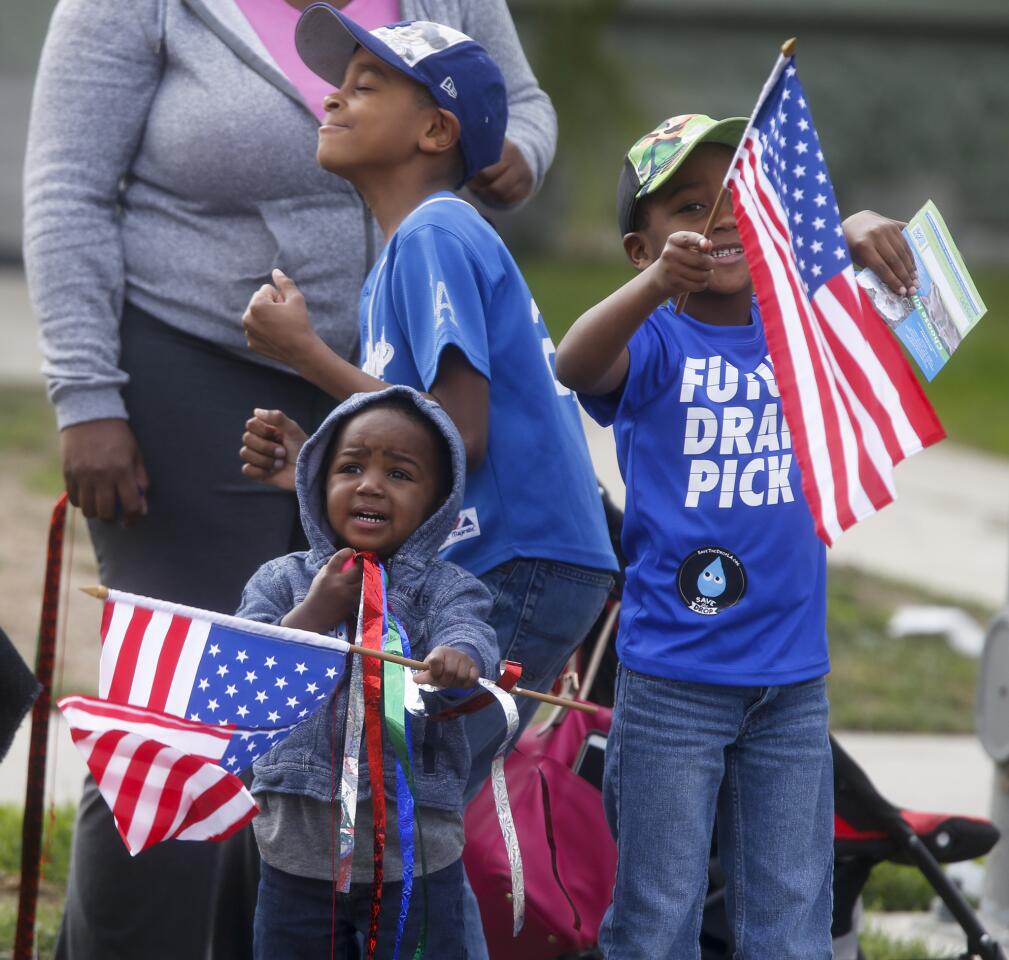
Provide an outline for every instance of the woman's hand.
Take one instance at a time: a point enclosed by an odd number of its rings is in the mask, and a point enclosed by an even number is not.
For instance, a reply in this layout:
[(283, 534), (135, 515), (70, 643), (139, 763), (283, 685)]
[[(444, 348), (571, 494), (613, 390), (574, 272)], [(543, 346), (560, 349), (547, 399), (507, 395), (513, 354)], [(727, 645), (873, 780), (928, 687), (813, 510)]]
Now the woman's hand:
[(895, 293), (902, 297), (915, 295), (918, 280), (916, 265), (913, 254), (902, 231), (906, 223), (888, 218), (866, 209), (843, 220), (844, 234), (854, 261), (858, 266), (869, 268)]
[(122, 419), (104, 419), (80, 423), (63, 429), (59, 435), (64, 477), (70, 502), (80, 508), (85, 517), (110, 522), (120, 519), (129, 527), (147, 513), (146, 494), (149, 482), (141, 453), (127, 421)]
[(531, 195), (535, 186), (533, 173), (517, 145), (506, 138), (503, 145), (501, 159), (496, 163), (478, 172), (468, 185), (473, 192), (485, 203), (493, 207), (507, 207), (518, 203)]
[(296, 371), (323, 345), (311, 324), (305, 300), (295, 283), (278, 269), (273, 270), (274, 285), (264, 284), (252, 297), (242, 319), (248, 347), (261, 355), (283, 362)]
[(256, 408), (252, 418), (246, 421), (246, 430), (242, 438), (243, 445), (238, 453), (243, 462), (242, 473), (252, 479), (290, 491), (295, 491), (295, 466), (298, 455), (307, 438), (305, 431), (293, 420), (279, 410), (267, 410)]

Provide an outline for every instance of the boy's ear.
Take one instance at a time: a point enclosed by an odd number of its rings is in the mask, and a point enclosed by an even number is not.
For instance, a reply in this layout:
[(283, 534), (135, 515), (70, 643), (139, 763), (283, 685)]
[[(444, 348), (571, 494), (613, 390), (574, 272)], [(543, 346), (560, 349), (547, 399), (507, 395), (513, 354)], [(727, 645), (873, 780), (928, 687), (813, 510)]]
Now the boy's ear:
[(459, 142), (461, 131), (460, 123), (457, 117), (449, 111), (438, 107), (431, 115), (431, 120), (422, 133), (419, 146), (422, 152), (434, 154), (440, 154), (453, 149)]
[(641, 232), (634, 231), (623, 236), (623, 244), (626, 255), (636, 270), (641, 271), (651, 265), (653, 259), (648, 252), (646, 241)]

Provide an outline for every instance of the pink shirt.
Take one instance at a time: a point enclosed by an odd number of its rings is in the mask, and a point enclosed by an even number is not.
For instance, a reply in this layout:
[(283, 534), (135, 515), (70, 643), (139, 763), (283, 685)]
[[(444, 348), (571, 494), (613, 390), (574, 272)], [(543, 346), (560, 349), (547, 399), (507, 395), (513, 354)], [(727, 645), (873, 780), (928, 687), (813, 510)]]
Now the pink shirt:
[[(322, 105), (324, 97), (332, 90), (332, 85), (310, 71), (301, 60), (296, 51), (294, 37), (295, 28), (301, 13), (284, 0), (236, 0), (237, 5), (258, 35), (277, 65), (298, 90), (306, 103), (321, 120), (324, 114)], [(398, 21), (401, 17), (398, 0), (351, 0), (342, 9), (343, 13), (368, 30)]]

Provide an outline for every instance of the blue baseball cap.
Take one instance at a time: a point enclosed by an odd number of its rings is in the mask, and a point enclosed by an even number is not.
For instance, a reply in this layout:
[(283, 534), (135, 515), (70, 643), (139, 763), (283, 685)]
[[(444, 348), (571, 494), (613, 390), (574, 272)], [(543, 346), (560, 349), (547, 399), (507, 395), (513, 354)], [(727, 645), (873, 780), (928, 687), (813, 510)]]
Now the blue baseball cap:
[(481, 45), (468, 36), (448, 26), (428, 21), (405, 21), (367, 31), (328, 3), (315, 3), (305, 9), (298, 22), (295, 37), (298, 53), (308, 68), (338, 89), (342, 83), (347, 65), (359, 46), (427, 89), (438, 105), (456, 116), (461, 126), (460, 147), (464, 162), (464, 183), (482, 169), (500, 160), (508, 117), (506, 86), (500, 68)]

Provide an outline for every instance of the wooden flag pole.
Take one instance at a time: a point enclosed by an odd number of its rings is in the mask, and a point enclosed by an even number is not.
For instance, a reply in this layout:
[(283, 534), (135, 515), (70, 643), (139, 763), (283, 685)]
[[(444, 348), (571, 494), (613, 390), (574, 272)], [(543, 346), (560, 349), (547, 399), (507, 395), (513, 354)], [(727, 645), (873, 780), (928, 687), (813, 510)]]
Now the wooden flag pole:
[(43, 816), (48, 737), (57, 634), (59, 595), (63, 564), (63, 542), (67, 522), (68, 498), (65, 492), (57, 501), (51, 516), (36, 660), (35, 676), (42, 688), (33, 708), (32, 715), (22, 834), (21, 867), (18, 908), (13, 955), (14, 960), (31, 960), (35, 955), (34, 942), (42, 849)]
[[(702, 234), (705, 239), (709, 238), (712, 230), (728, 191), (727, 187), (723, 184), (717, 196)], [(794, 54), (797, 43), (797, 39), (793, 37), (785, 41), (780, 48), (781, 55), (788, 58)], [(685, 291), (678, 296), (675, 305), (675, 313), (681, 313), (689, 296), (689, 291)]]
[[(545, 703), (568, 708), (591, 714), (599, 712), (597, 705), (517, 687), (514, 687), (508, 692)], [(425, 663), (381, 650), (366, 648), (356, 644), (348, 643), (348, 648), (351, 652), (393, 663), (416, 670), (427, 670)], [(104, 586), (80, 587), (81, 592), (100, 600), (107, 600), (109, 593), (108, 588)]]

